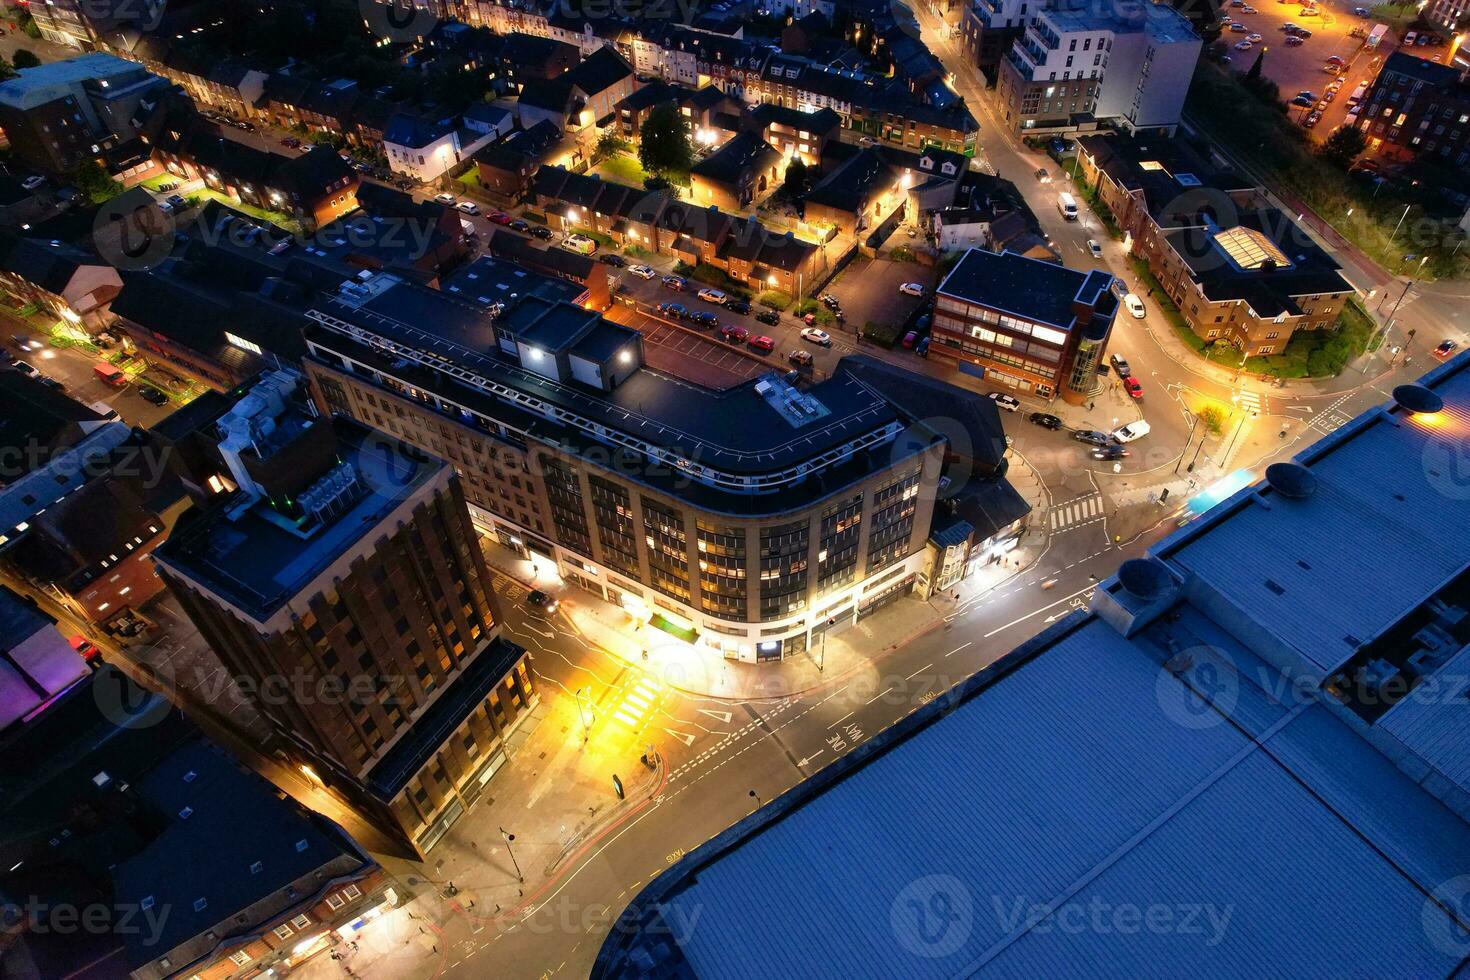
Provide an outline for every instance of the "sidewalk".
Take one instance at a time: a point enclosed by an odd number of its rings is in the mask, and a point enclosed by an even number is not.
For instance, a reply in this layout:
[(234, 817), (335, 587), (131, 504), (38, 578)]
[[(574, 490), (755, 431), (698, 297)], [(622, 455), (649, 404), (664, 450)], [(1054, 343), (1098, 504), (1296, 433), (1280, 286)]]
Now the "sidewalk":
[[(729, 659), (698, 641), (692, 644), (639, 621), (624, 609), (554, 577), (548, 562), (530, 563), (489, 540), (482, 543), (490, 567), (530, 588), (540, 589), (559, 596), (564, 623), (591, 644), (631, 666), (654, 675), (666, 686), (689, 696), (734, 701), (770, 699), (797, 696), (872, 667), (874, 661), (941, 625), (959, 608), (1027, 568), (1045, 548), (1046, 538), (1038, 535), (1009, 555), (1004, 563), (981, 568), (969, 579), (926, 601), (910, 594), (855, 623), (848, 620), (834, 627), (826, 638), (814, 637), (811, 649), (781, 661), (749, 663)], [(1025, 474), (1018, 488), (1033, 504), (1032, 527), (1041, 527), (1037, 513), (1044, 513), (1047, 502), (1045, 487), (1021, 457), (1010, 478)]]
[[(356, 950), (345, 941), (334, 947), (341, 960), (324, 951), (293, 971), (294, 976), (323, 980), (345, 977), (435, 976), (449, 959), (462, 957), (470, 944), (480, 945), (517, 926), (525, 912), (552, 893), (585, 852), (621, 828), (666, 787), (667, 771), (661, 760), (653, 770), (639, 762), (642, 745), (604, 733), (584, 741), (572, 698), (558, 698), (556, 709), (542, 701), (508, 740), (506, 762), (484, 788), (487, 794), (463, 815), (431, 852), (427, 864), (378, 855), (392, 876), (403, 904), (364, 926), (354, 937)], [(623, 783), (625, 798), (619, 800), (611, 779), (615, 773)]]

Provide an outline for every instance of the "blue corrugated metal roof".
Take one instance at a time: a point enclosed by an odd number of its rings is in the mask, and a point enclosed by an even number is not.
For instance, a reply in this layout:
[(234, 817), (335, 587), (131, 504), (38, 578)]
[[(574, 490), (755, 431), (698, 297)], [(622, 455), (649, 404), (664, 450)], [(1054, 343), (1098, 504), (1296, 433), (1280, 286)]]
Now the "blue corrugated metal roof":
[[(1318, 706), (1293, 715), (1250, 684), (1249, 654), (1231, 652), (1244, 678), (1224, 716), (1200, 726), (1180, 725), (1174, 696), (1160, 692), (1180, 683), (1162, 669), (1148, 635), (1133, 643), (1095, 619), (970, 700), (702, 867), (667, 903), (669, 916), (697, 923), (680, 948), (694, 975), (711, 980), (757, 976), (950, 977), (975, 972), (1016, 977), (1073, 976), (1444, 975), (1457, 960), (1434, 945), (1421, 926), (1429, 882), (1415, 882), (1403, 868), (1434, 867), (1418, 840), (1392, 840), (1412, 861), (1387, 862), (1378, 834), (1414, 839), (1419, 820), (1444, 815), (1436, 803), (1386, 763), (1367, 788), (1335, 770), (1364, 743)], [(1470, 829), (1451, 819), (1434, 844), (1470, 863)], [(1393, 798), (1396, 820), (1372, 827), (1380, 793)], [(1135, 914), (1169, 918), (1171, 926), (1128, 926)]]
[(1369, 416), (1337, 432), (1297, 457), (1317, 478), (1317, 491), (1304, 500), (1292, 500), (1267, 491), (1249, 503), (1222, 506), (1217, 517), (1206, 516), (1207, 529), (1161, 555), (1289, 642), (1312, 671), (1325, 675), (1348, 659), (1356, 645), (1378, 633), (1462, 567), (1470, 553), (1470, 488), (1456, 492), (1459, 463), (1452, 456), (1470, 435), (1470, 370), (1461, 370), (1436, 387), (1447, 409), (1430, 425), (1397, 414)]

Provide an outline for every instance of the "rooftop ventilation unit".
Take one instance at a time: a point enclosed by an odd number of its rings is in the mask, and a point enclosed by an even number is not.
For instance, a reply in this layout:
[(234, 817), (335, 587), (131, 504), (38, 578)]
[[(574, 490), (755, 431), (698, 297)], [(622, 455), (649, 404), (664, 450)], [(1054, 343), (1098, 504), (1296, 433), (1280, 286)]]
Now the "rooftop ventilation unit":
[(1317, 485), (1317, 477), (1306, 467), (1293, 462), (1280, 462), (1268, 465), (1265, 475), (1268, 486), (1280, 495), (1292, 499), (1306, 499), (1314, 493)]

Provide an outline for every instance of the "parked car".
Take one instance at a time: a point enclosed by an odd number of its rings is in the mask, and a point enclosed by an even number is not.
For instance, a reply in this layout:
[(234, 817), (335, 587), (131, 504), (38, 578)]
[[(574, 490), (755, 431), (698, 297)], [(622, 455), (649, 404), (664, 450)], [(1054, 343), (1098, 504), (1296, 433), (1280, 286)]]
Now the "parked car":
[(904, 335), (901, 342), (904, 349), (912, 349), (918, 341), (918, 332), (911, 330)]
[(1116, 353), (1109, 356), (1109, 363), (1120, 378), (1126, 378), (1132, 374), (1129, 363), (1122, 357)]
[(1061, 419), (1056, 416), (1047, 413), (1035, 412), (1028, 415), (1028, 420), (1032, 423), (1047, 429), (1054, 430), (1060, 429), (1062, 425)]
[[(1285, 44), (1292, 47), (1301, 46), (1305, 43), (1303, 39), (1294, 35), (1291, 35), (1285, 38)], [(1328, 71), (1333, 71), (1337, 70), (1335, 66), (1328, 66)]]
[(1262, 35), (1258, 33), (1252, 33), (1248, 35), (1247, 39), (1253, 43), (1261, 43), (1264, 39)]
[(690, 310), (688, 314), (688, 319), (702, 327), (713, 329), (720, 328), (720, 322), (718, 317), (714, 314), (706, 311)]
[(1094, 258), (1101, 258), (1103, 254), (1101, 245), (1097, 240), (1089, 239), (1086, 244), (1089, 252)]
[(1093, 448), (1090, 453), (1091, 457), (1099, 460), (1114, 461), (1131, 456), (1130, 450), (1121, 445), (1113, 444)]
[(492, 223), (498, 225), (509, 225), (513, 219), (508, 213), (500, 210), (492, 211), (488, 216), (488, 220)]
[(1146, 436), (1150, 431), (1150, 424), (1145, 420), (1141, 419), (1135, 422), (1122, 426), (1112, 432), (1112, 438), (1119, 443), (1128, 443)]
[(457, 200), (454, 195), (446, 192), (435, 195), (434, 201), (443, 205), (452, 207), (457, 204)]
[(688, 313), (687, 309), (683, 304), (672, 302), (663, 302), (657, 307), (657, 311), (661, 314), (665, 316), (682, 319), (686, 317)]
[(1359, 17), (1366, 18), (1371, 16), (1371, 12), (1368, 8), (1361, 6), (1353, 7), (1353, 13)]
[(528, 222), (522, 219), (515, 219), (508, 223), (507, 227), (515, 231), (525, 234), (530, 232), (531, 226)]
[(747, 301), (739, 299), (735, 297), (726, 298), (724, 305), (726, 309), (738, 315), (748, 315), (751, 311), (751, 306)]
[[(774, 339), (768, 336), (763, 335), (752, 337), (747, 341), (749, 348), (765, 353), (772, 353), (775, 347), (775, 343)], [(745, 330), (742, 327), (736, 329)]]
[(835, 311), (840, 310), (840, 302), (836, 297), (829, 293), (825, 293), (821, 295), (820, 300), (828, 309)]
[(24, 179), (22, 183), (23, 188), (29, 191), (34, 191), (45, 185), (46, 181), (45, 178), (39, 175), (33, 175)]
[(657, 276), (657, 271), (647, 265), (636, 264), (629, 267), (629, 272), (633, 275), (645, 280), (651, 280)]
[(1239, 33), (1243, 34), (1248, 32), (1249, 28), (1243, 23), (1236, 22), (1229, 25), (1229, 30), (1234, 33)]
[(479, 215), (479, 210), (477, 204), (471, 201), (460, 201), (454, 205), (461, 212), (471, 215)]
[(677, 291), (684, 291), (687, 287), (687, 280), (680, 276), (674, 275), (665, 275), (661, 281), (664, 287)]
[(749, 337), (749, 332), (745, 327), (734, 324), (727, 324), (720, 329), (722, 337), (728, 342), (738, 344), (745, 343)]
[(549, 227), (542, 225), (532, 225), (530, 228), (530, 234), (535, 237), (542, 240), (549, 240), (555, 236)]
[(997, 392), (989, 392), (988, 397), (996, 403), (997, 408), (1010, 412), (1018, 412), (1022, 408), (1020, 401), (1013, 396), (1005, 393)]
[(1073, 438), (1077, 441), (1097, 446), (1104, 446), (1109, 445), (1112, 441), (1108, 434), (1095, 430), (1076, 430), (1073, 434)]
[(1305, 108), (1310, 108), (1314, 103), (1312, 99), (1299, 95), (1290, 100), (1292, 105)]
[(627, 264), (626, 259), (616, 253), (610, 252), (602, 253), (598, 258), (598, 262), (617, 268), (624, 268)]
[(723, 305), (728, 298), (726, 294), (719, 290), (712, 287), (704, 287), (699, 290), (697, 294), (698, 298), (706, 302), (717, 305)]
[(925, 287), (919, 283), (909, 282), (904, 282), (899, 287), (899, 291), (906, 295), (921, 297), (925, 294)]
[(26, 376), (34, 379), (40, 377), (40, 372), (31, 365), (24, 361), (17, 360), (14, 364), (14, 369)]
[(1242, 40), (1233, 45), (1236, 50), (1247, 51), (1251, 49), (1253, 44), (1247, 40)]
[(814, 357), (811, 352), (804, 350), (792, 350), (787, 355), (788, 361), (800, 368), (807, 368), (811, 367), (814, 361)]
[(1133, 318), (1141, 319), (1146, 316), (1146, 309), (1143, 302), (1136, 294), (1129, 292), (1124, 297), (1123, 301), (1125, 307)]
[(830, 347), (832, 343), (832, 339), (830, 335), (821, 329), (813, 327), (806, 327), (801, 330), (800, 335), (802, 340), (825, 347)]
[(1456, 342), (1451, 340), (1445, 340), (1432, 350), (1435, 356), (1442, 359), (1448, 357), (1456, 350), (1458, 346)]
[(914, 349), (915, 352), (918, 356), (927, 358), (930, 344), (930, 335), (925, 335), (920, 338)]
[(135, 389), (144, 400), (156, 406), (166, 406), (169, 402), (169, 397), (164, 392), (157, 388), (147, 385), (135, 386)]
[(1132, 398), (1137, 399), (1143, 397), (1143, 390), (1141, 384), (1136, 377), (1130, 375), (1122, 380), (1125, 389)]
[(780, 321), (780, 312), (775, 310), (766, 309), (760, 311), (755, 314), (755, 319), (759, 322), (769, 325), (777, 325)]

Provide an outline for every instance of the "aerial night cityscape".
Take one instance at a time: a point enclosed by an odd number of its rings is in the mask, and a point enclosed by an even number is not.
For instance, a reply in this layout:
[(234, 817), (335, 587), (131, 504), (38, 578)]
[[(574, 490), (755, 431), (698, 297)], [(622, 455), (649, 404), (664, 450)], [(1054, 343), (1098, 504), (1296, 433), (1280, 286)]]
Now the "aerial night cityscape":
[(473, 980), (696, 980), (1009, 977), (1450, 978), (1470, 973), (1470, 152), (1470, 0), (855, 0), (0, 0), (0, 980)]

